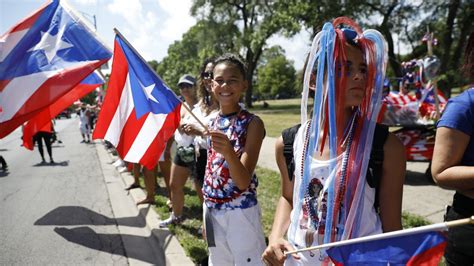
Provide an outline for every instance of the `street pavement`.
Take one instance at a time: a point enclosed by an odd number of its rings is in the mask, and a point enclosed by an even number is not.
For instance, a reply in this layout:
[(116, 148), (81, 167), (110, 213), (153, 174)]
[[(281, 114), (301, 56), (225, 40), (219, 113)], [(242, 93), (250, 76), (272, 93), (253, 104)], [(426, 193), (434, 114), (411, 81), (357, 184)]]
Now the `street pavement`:
[[(442, 189), (433, 183), (428, 181), (423, 175), (428, 167), (429, 162), (407, 162), (407, 171), (403, 191), (403, 195), (402, 210), (414, 214), (421, 216), (433, 223), (443, 222), (443, 217), (446, 206), (451, 204), (454, 191)], [(278, 171), (278, 168), (275, 159), (274, 145), (276, 139), (271, 137), (266, 137), (263, 142), (258, 162), (259, 166), (273, 170)]]
[(63, 143), (54, 143), (53, 150), (54, 164), (42, 163), (37, 148), (33, 151), (29, 151), (20, 146), (21, 131), (17, 130), (0, 141), (0, 154), (4, 156), (9, 166), (9, 172), (0, 172), (0, 265), (62, 265), (66, 264), (123, 265), (165, 265), (165, 255), (160, 243), (152, 233), (142, 215), (148, 208), (137, 209), (135, 203), (124, 190), (123, 180), (114, 167), (107, 163), (110, 159), (100, 143), (92, 144), (80, 143), (81, 139), (77, 118), (56, 121), (56, 128), (59, 138)]

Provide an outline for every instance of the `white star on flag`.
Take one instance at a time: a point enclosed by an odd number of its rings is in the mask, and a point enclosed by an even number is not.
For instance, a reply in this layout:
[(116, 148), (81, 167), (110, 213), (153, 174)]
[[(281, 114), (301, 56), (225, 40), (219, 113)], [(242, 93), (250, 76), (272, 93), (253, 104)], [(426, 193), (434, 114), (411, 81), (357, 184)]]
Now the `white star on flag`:
[(49, 64), (51, 61), (56, 55), (59, 50), (67, 49), (68, 48), (73, 47), (73, 45), (67, 42), (65, 42), (60, 38), (63, 34), (62, 35), (63, 31), (59, 30), (57, 34), (53, 36), (53, 35), (49, 34), (49, 32), (41, 32), (42, 36), (41, 41), (28, 51), (43, 50)]
[(141, 87), (148, 99), (149, 99), (157, 103), (159, 103), (157, 99), (151, 94), (155, 86), (155, 84), (152, 84), (146, 87), (139, 81), (138, 82)]

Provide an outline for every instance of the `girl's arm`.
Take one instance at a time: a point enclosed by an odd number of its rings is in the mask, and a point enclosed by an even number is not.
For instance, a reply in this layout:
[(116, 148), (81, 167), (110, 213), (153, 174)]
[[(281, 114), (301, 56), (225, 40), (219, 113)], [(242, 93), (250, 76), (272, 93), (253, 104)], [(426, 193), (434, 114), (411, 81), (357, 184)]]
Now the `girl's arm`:
[(436, 132), (436, 137), (432, 163), (432, 174), (434, 179), (438, 185), (445, 188), (458, 190), (460, 192), (467, 195), (474, 195), (471, 190), (474, 190), (474, 166), (464, 166), (460, 165), (463, 156), (470, 140), (470, 136), (461, 131), (445, 127), (439, 127)]
[(248, 124), (246, 143), (242, 154), (240, 158), (236, 154), (228, 138), (224, 133), (217, 131), (208, 132), (211, 137), (212, 148), (217, 152), (223, 155), (229, 167), (230, 174), (235, 184), (240, 190), (244, 190), (248, 188), (257, 163), (258, 158), (261, 146), (264, 136), (264, 125), (261, 119), (256, 117)]
[[(288, 229), (290, 222), (290, 215), (293, 207), (292, 204), (293, 190), (294, 182), (289, 179), (286, 161), (283, 152), (284, 148), (283, 139), (281, 136), (276, 140), (275, 147), (275, 151), (276, 161), (280, 171), (281, 181), (281, 188), (282, 194), (276, 208), (272, 230), (269, 236), (269, 244), (268, 246), (262, 255), (262, 259), (272, 265), (283, 265), (286, 258), (284, 255), (285, 251), (293, 250), (293, 248), (284, 237)], [(296, 253), (293, 257), (297, 259), (300, 257)]]
[(405, 148), (399, 139), (394, 134), (390, 133), (384, 145), (384, 152), (383, 173), (380, 183), (379, 196), (380, 216), (382, 224), (382, 228), (384, 232), (394, 231), (402, 229), (401, 218), (402, 204), (403, 186), (405, 178), (406, 168), (406, 159)]

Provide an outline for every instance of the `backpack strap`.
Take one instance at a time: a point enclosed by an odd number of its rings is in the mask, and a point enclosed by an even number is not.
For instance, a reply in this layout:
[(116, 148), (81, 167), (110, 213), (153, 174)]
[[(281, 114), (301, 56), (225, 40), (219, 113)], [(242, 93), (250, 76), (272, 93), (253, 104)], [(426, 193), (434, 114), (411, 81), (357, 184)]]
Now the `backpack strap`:
[(374, 206), (376, 210), (378, 210), (379, 204), (379, 194), (380, 180), (382, 176), (383, 172), (384, 150), (384, 145), (389, 133), (388, 126), (380, 124), (376, 124), (372, 146), (371, 153), (368, 166), (366, 178), (367, 182), (370, 187), (375, 188), (375, 199)]
[(294, 126), (283, 130), (282, 133), (283, 144), (284, 144), (283, 154), (285, 158), (286, 163), (289, 177), (290, 181), (292, 180), (294, 173), (295, 168), (293, 150), (293, 145), (295, 138), (296, 135), (301, 124), (298, 124)]

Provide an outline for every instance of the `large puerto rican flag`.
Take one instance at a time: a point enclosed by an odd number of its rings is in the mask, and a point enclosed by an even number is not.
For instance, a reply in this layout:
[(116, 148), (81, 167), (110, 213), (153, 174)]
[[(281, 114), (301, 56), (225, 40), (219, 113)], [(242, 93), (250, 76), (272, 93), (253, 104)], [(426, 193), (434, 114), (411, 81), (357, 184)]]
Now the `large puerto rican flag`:
[(33, 136), (39, 131), (46, 125), (62, 111), (72, 105), (76, 100), (80, 99), (104, 83), (104, 81), (97, 73), (93, 72), (71, 90), (57, 100), (49, 106), (37, 114), (30, 120), (27, 122), (23, 128), (23, 146), (27, 149), (32, 150), (34, 149)]
[(174, 133), (180, 122), (180, 114), (181, 102), (177, 97), (150, 68), (127, 42), (117, 35), (115, 39), (112, 71), (103, 105), (93, 135), (93, 139), (105, 139), (112, 143), (116, 148), (121, 158), (128, 162), (139, 163), (150, 169), (156, 166), (158, 160), (165, 147), (167, 141)]
[(73, 88), (94, 70), (111, 58), (111, 53), (97, 38), (93, 31), (76, 16), (73, 10), (58, 0), (54, 0), (48, 3), (12, 28), (0, 38), (0, 138), (4, 137), (20, 125), (42, 111)]

